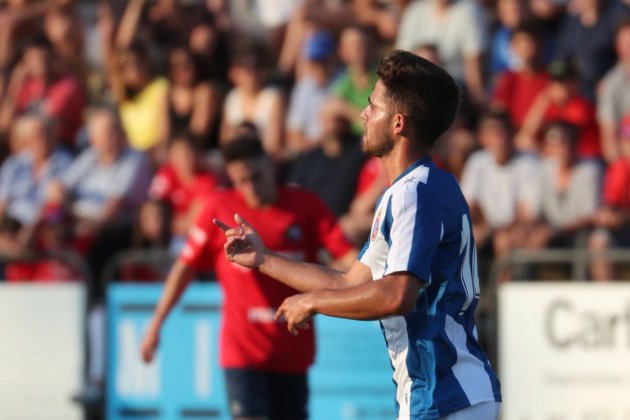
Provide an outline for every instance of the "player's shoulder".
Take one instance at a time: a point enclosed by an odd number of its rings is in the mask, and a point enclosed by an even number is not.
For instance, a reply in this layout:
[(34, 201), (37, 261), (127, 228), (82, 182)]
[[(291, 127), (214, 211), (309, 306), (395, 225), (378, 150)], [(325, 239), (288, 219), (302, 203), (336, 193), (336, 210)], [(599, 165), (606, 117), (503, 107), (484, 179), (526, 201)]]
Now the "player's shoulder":
[(279, 188), (280, 197), (282, 201), (287, 200), (296, 203), (303, 203), (306, 205), (313, 202), (317, 201), (317, 202), (321, 201), (318, 195), (314, 192), (306, 188), (295, 185), (284, 185)]

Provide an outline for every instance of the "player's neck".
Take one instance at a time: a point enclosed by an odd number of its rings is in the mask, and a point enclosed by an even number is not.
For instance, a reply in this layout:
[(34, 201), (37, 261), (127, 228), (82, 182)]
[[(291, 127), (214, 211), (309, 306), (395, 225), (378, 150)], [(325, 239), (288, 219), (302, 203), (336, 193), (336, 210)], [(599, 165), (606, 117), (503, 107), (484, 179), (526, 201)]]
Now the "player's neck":
[(399, 144), (390, 151), (386, 156), (380, 157), (386, 171), (390, 185), (409, 167), (419, 160), (428, 156), (431, 156), (430, 152), (419, 150), (417, 148), (409, 147), (403, 144)]

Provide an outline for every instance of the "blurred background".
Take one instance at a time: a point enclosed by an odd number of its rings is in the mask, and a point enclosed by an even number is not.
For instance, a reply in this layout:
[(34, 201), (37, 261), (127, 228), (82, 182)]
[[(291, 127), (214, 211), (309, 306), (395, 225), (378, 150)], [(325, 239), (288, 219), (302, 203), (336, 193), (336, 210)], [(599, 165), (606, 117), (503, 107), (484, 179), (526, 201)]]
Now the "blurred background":
[[(457, 121), (434, 148), (434, 161), (457, 177), (472, 210), (482, 290), (478, 308), (479, 336), (502, 380), (504, 399), (503, 419), (630, 420), (630, 148), (630, 3), (626, 0), (56, 0), (2, 0), (0, 8), (0, 417), (10, 419), (228, 418), (228, 410), (216, 353), (222, 295), (213, 272), (202, 273), (168, 320), (156, 362), (144, 366), (139, 357), (139, 346), (169, 268), (180, 252), (203, 199), (215, 189), (229, 186), (219, 147), (244, 132), (258, 136), (275, 165), (279, 183), (296, 184), (315, 191), (338, 218), (345, 234), (359, 250), (368, 236), (376, 199), (388, 184), (379, 161), (359, 153), (363, 124), (359, 116), (375, 83), (375, 64), (391, 48), (407, 49), (446, 68), (461, 86), (463, 103)], [(390, 370), (379, 326), (321, 318), (318, 322), (318, 356), (311, 373), (311, 419), (394, 418)]]

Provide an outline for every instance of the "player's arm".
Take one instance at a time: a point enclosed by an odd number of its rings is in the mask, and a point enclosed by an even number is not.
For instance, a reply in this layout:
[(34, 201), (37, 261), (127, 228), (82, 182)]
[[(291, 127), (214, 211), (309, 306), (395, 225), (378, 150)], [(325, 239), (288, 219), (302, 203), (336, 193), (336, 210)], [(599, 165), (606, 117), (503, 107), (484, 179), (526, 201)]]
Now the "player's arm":
[(231, 261), (243, 266), (255, 269), (301, 292), (306, 292), (319, 289), (337, 289), (355, 286), (372, 280), (371, 273), (368, 267), (358, 261), (351, 266), (348, 272), (337, 271), (320, 265), (293, 260), (273, 252), (267, 249), (261, 239), (251, 226), (238, 215), (234, 215), (237, 226), (230, 227), (216, 218), (213, 222), (224, 231), (227, 239), (224, 249), (227, 257)]
[(180, 260), (177, 260), (170, 271), (165, 282), (165, 286), (158, 304), (154, 312), (153, 317), (142, 342), (141, 351), (141, 355), (144, 361), (148, 363), (152, 360), (155, 352), (159, 343), (160, 330), (168, 315), (179, 299), (195, 275), (195, 270)]
[(331, 290), (317, 290), (287, 298), (276, 312), (276, 319), (284, 318), (287, 322), (289, 331), (293, 334), (297, 334), (297, 329), (316, 314), (359, 320), (374, 320), (406, 314), (413, 310), (420, 290), (426, 284), (409, 272), (401, 272), (388, 275), (381, 280), (369, 282), (345, 289)]

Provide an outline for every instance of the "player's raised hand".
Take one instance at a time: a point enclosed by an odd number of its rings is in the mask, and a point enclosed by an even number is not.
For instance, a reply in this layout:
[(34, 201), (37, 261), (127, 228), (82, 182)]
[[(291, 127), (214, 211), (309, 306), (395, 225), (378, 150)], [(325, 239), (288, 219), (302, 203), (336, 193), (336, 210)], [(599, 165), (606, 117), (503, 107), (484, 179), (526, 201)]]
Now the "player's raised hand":
[(224, 248), (226, 256), (229, 260), (245, 267), (258, 269), (262, 263), (267, 250), (259, 235), (239, 214), (235, 214), (234, 219), (237, 226), (231, 227), (218, 219), (213, 219), (214, 224), (224, 231), (226, 237), (226, 241)]

